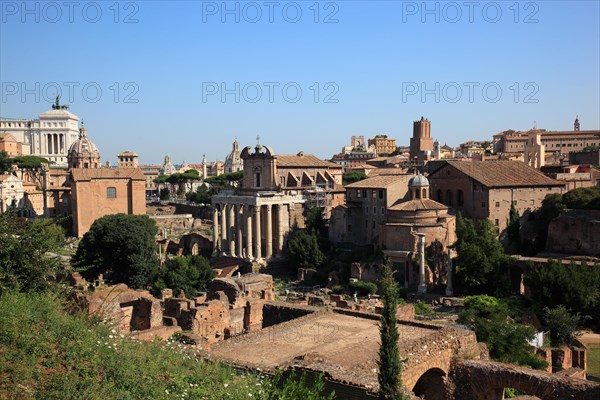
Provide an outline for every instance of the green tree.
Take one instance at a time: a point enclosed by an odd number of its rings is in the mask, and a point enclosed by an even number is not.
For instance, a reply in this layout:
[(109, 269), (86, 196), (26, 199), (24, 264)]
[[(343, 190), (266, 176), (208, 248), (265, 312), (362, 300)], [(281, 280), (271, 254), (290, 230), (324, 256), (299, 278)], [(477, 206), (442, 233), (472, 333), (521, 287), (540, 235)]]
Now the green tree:
[(193, 192), (186, 194), (186, 200), (199, 204), (211, 204), (211, 195), (208, 188), (205, 183), (201, 185), (201, 186), (197, 188), (195, 192)]
[(520, 221), (520, 217), (518, 211), (512, 202), (509, 215), (509, 219), (507, 227), (507, 234), (508, 238), (511, 248), (515, 253), (519, 253), (521, 245), (520, 228), (521, 228)]
[(352, 171), (342, 175), (343, 184), (345, 185), (363, 180), (368, 178), (368, 177), (364, 172), (356, 171)]
[(565, 193), (562, 197), (562, 203), (569, 209), (600, 209), (600, 187), (596, 186), (592, 187), (578, 188)]
[(160, 200), (169, 200), (170, 198), (170, 192), (169, 188), (162, 188), (161, 190), (160, 188), (159, 196)]
[(508, 267), (513, 260), (505, 254), (501, 244), (496, 237), (497, 229), (487, 220), (474, 221), (464, 217), (459, 213), (457, 217), (457, 244), (458, 258), (456, 269), (457, 284), (464, 292), (469, 294), (492, 293), (505, 293), (508, 289)]
[(48, 164), (50, 162), (45, 158), (37, 156), (25, 155), (27, 156), (16, 156), (13, 160), (17, 167), (24, 172), (29, 172), (30, 175), (34, 183), (35, 182), (41, 186), (42, 182), (41, 175), (43, 168), (44, 164)]
[(585, 263), (578, 265), (574, 263), (566, 265), (554, 260), (549, 260), (548, 264), (528, 264), (524, 278), (524, 283), (529, 287), (534, 310), (537, 315), (542, 315), (543, 307), (556, 308), (562, 305), (572, 312), (580, 312), (583, 318), (583, 322), (587, 325), (600, 322), (600, 265), (589, 265)]
[(406, 399), (402, 391), (402, 383), (401, 378), (402, 366), (398, 346), (399, 337), (397, 320), (398, 292), (398, 288), (388, 261), (383, 265), (382, 276), (380, 283), (382, 295), (383, 309), (379, 325), (381, 345), (380, 343), (378, 366), (379, 368), (378, 378), (379, 384), (379, 398), (383, 400), (402, 400)]
[(4, 151), (0, 151), (0, 174), (3, 174), (12, 170), (13, 160), (9, 158), (8, 153)]
[(155, 249), (156, 244), (155, 237), (158, 231), (155, 222), (145, 215), (135, 215), (116, 214), (104, 216), (94, 221), (90, 229), (84, 236), (78, 247), (76, 254), (72, 258), (73, 265), (77, 268), (82, 270), (84, 276), (91, 280), (95, 278), (102, 273), (106, 279), (115, 283), (125, 283), (134, 288), (143, 288), (152, 283), (158, 270), (158, 259)]
[(326, 232), (326, 226), (325, 221), (323, 217), (323, 212), (322, 208), (318, 207), (313, 207), (308, 210), (306, 217), (306, 228), (308, 232), (316, 234), (320, 236), (324, 235)]
[(303, 268), (312, 268), (319, 267), (325, 260), (325, 256), (322, 252), (319, 247), (318, 239), (316, 235), (308, 232), (304, 229), (297, 229), (288, 242), (288, 258), (295, 266)]
[(544, 369), (548, 364), (533, 354), (533, 349), (529, 342), (533, 337), (535, 332), (534, 327), (520, 323), (515, 319), (519, 312), (505, 301), (486, 295), (478, 296), (470, 296), (465, 298), (465, 309), (459, 316), (458, 322), (466, 325), (474, 329), (478, 340), (486, 343), (490, 353), (490, 357), (498, 361), (530, 366), (537, 369)]
[(207, 284), (215, 277), (215, 273), (206, 258), (196, 255), (190, 256), (176, 257), (167, 260), (164, 266), (160, 269), (157, 280), (153, 284), (154, 289), (159, 291), (165, 288), (171, 288), (176, 293), (181, 289), (189, 296), (196, 296), (202, 290), (206, 289)]
[(59, 268), (59, 263), (56, 257), (51, 257), (46, 253), (56, 250), (64, 241), (64, 231), (49, 219), (34, 219), (26, 220), (18, 218), (11, 212), (0, 213), (0, 294), (7, 290), (17, 290), (25, 292), (44, 290), (47, 276), (54, 269)]
[(239, 171), (237, 172), (227, 173), (212, 177), (204, 178), (204, 182), (210, 186), (209, 193), (210, 191), (211, 196), (218, 193), (222, 190), (234, 188), (243, 178), (243, 171)]
[(560, 305), (553, 309), (546, 307), (544, 310), (543, 319), (545, 324), (550, 331), (550, 337), (553, 346), (567, 345), (571, 345), (578, 335), (577, 332), (581, 318), (579, 313), (572, 315), (567, 308), (562, 305)]

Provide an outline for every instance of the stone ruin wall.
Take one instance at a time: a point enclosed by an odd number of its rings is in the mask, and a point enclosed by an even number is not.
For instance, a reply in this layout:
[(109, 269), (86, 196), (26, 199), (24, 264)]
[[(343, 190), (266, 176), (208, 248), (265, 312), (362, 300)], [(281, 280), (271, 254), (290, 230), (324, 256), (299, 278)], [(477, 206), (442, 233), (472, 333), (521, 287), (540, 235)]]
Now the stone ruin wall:
[(74, 292), (72, 298), (80, 308), (110, 324), (120, 333), (133, 334), (141, 339), (152, 340), (157, 336), (167, 340), (175, 332), (183, 330), (190, 331), (197, 344), (203, 343), (210, 344), (243, 333), (263, 329), (263, 308), (266, 301), (273, 299), (273, 281), (270, 275), (259, 274), (242, 276), (238, 278), (219, 278), (212, 280), (207, 294), (193, 300), (182, 298), (172, 298), (170, 289), (163, 291), (164, 296), (162, 300), (157, 299), (147, 291), (130, 289), (124, 284), (109, 286), (99, 285), (88, 291), (83, 289), (88, 285), (77, 273), (73, 273), (70, 281), (76, 282), (81, 289)]
[(556, 218), (552, 220), (548, 228), (548, 236), (547, 240), (546, 251), (553, 252), (594, 256), (600, 256), (600, 211), (590, 210), (566, 210)]

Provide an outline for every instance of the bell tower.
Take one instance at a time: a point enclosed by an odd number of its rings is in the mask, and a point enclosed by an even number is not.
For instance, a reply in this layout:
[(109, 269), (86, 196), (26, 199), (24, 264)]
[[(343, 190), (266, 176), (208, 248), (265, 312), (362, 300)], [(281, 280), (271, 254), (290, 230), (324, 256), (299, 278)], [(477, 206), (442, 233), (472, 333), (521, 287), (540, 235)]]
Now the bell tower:
[(413, 136), (410, 140), (410, 155), (411, 161), (415, 161), (421, 163), (427, 160), (431, 159), (434, 146), (430, 135), (431, 131), (431, 124), (429, 120), (421, 116), (421, 119), (413, 122)]

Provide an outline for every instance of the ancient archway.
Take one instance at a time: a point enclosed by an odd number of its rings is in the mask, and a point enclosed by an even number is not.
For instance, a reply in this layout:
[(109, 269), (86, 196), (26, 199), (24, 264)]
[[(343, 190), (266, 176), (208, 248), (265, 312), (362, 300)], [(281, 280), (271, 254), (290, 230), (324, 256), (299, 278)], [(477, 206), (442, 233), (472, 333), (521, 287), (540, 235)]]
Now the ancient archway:
[(413, 389), (414, 394), (426, 400), (446, 400), (446, 382), (445, 384), (446, 373), (438, 368), (431, 368), (421, 375), (421, 376), (416, 383)]

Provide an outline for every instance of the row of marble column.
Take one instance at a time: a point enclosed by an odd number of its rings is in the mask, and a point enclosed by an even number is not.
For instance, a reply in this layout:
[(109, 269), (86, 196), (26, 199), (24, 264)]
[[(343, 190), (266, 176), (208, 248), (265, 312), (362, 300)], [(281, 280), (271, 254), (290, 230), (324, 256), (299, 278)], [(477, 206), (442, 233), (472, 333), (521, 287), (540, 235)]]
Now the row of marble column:
[(66, 151), (66, 134), (45, 134), (46, 143), (48, 154), (64, 154)]
[[(275, 254), (280, 254), (283, 248), (284, 234), (281, 224), (285, 205), (270, 205), (216, 204), (213, 211), (213, 255), (222, 254), (250, 260), (269, 259)], [(263, 251), (263, 237), (265, 242)]]

